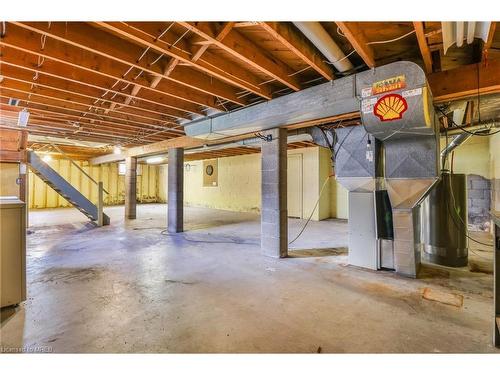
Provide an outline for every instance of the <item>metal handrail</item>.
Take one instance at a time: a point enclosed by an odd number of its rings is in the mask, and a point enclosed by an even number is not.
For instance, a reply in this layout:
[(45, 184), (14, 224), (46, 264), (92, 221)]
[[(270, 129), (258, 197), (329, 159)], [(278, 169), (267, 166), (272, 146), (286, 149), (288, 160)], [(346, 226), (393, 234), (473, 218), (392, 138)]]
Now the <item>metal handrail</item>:
[[(98, 186), (99, 186), (99, 182), (98, 182), (86, 172), (71, 158), (61, 149), (56, 145), (52, 143), (50, 144), (67, 159), (86, 176), (95, 184)], [(107, 194), (109, 195), (109, 193), (106, 189), (102, 188), (102, 191)]]

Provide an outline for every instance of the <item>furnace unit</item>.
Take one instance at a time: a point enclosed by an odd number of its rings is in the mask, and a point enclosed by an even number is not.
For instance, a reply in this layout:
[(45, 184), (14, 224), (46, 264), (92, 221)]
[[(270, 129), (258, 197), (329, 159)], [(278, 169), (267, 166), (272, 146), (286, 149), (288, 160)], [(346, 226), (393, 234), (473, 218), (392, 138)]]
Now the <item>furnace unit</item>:
[(392, 215), (390, 203), (381, 173), (382, 160), (381, 143), (374, 137), (366, 132), (362, 126), (339, 128), (335, 130), (334, 158), (335, 162), (334, 167), (337, 181), (349, 191), (349, 241), (348, 260), (349, 264), (375, 270), (384, 268), (389, 269), (394, 268), (393, 253), (393, 242)]
[(439, 134), (433, 106), (432, 95), (428, 86), (425, 74), (419, 66), (410, 62), (397, 62), (357, 74), (356, 79), (356, 93), (361, 102), (361, 117), (363, 125), (367, 132), (381, 142), (384, 155), (384, 179), (392, 208), (394, 232), (394, 267), (397, 273), (411, 277), (416, 277), (420, 266), (420, 259), (423, 245), (421, 239), (420, 216), (420, 204), (439, 179)]

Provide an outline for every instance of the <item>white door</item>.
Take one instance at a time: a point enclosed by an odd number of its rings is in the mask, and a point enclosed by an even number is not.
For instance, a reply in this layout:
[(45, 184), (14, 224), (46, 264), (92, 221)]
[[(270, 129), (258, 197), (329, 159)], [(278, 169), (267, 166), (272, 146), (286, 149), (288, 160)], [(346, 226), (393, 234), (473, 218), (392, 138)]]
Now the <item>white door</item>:
[(302, 205), (303, 205), (302, 172), (302, 154), (293, 154), (288, 156), (287, 190), (288, 212), (288, 217), (302, 218), (303, 214)]

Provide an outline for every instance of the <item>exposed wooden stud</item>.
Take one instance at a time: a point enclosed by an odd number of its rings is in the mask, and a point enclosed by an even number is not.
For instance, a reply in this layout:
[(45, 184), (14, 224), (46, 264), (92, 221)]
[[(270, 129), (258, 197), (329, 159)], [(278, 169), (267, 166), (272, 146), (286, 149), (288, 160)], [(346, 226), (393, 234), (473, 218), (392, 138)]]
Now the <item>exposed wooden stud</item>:
[(418, 43), (423, 60), (426, 73), (430, 74), (433, 70), (433, 68), (431, 52), (428, 46), (425, 34), (424, 26), (424, 22), (413, 22), (414, 27)]

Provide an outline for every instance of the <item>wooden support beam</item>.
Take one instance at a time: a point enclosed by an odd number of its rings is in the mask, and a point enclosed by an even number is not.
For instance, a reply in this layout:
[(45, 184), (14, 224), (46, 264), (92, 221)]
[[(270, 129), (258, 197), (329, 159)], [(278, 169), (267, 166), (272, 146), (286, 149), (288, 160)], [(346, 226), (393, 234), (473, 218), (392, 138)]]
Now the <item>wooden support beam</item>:
[(93, 165), (114, 162), (123, 160), (127, 157), (142, 156), (149, 155), (157, 153), (164, 152), (170, 148), (182, 148), (202, 146), (205, 142), (203, 140), (186, 136), (183, 136), (147, 145), (135, 147), (124, 151), (122, 154), (110, 154), (101, 156), (91, 159), (90, 163)]
[(211, 42), (215, 45), (248, 64), (254, 68), (270, 76), (276, 80), (296, 91), (300, 90), (301, 86), (294, 74), (293, 70), (281, 61), (273, 57), (235, 30), (230, 31), (222, 41), (217, 40), (217, 31), (213, 29), (212, 24), (208, 22), (180, 22), (183, 26)]
[(357, 22), (336, 22), (340, 29), (352, 46), (364, 61), (368, 67), (372, 68), (376, 66), (373, 48), (369, 45), (365, 35), (361, 28)]
[(500, 60), (491, 60), (485, 67), (482, 63), (466, 65), (461, 67), (428, 75), (429, 82), (435, 103), (455, 100), (474, 96), (478, 94), (491, 94), (500, 92)]
[(334, 80), (332, 69), (323, 59), (321, 54), (311, 42), (301, 33), (296, 31), (292, 24), (287, 22), (263, 22), (259, 25), (277, 40), (320, 74), (328, 80)]
[(413, 23), (418, 43), (423, 60), (426, 73), (428, 74), (432, 73), (433, 69), (432, 59), (431, 52), (427, 43), (424, 27), (424, 22), (413, 22)]

